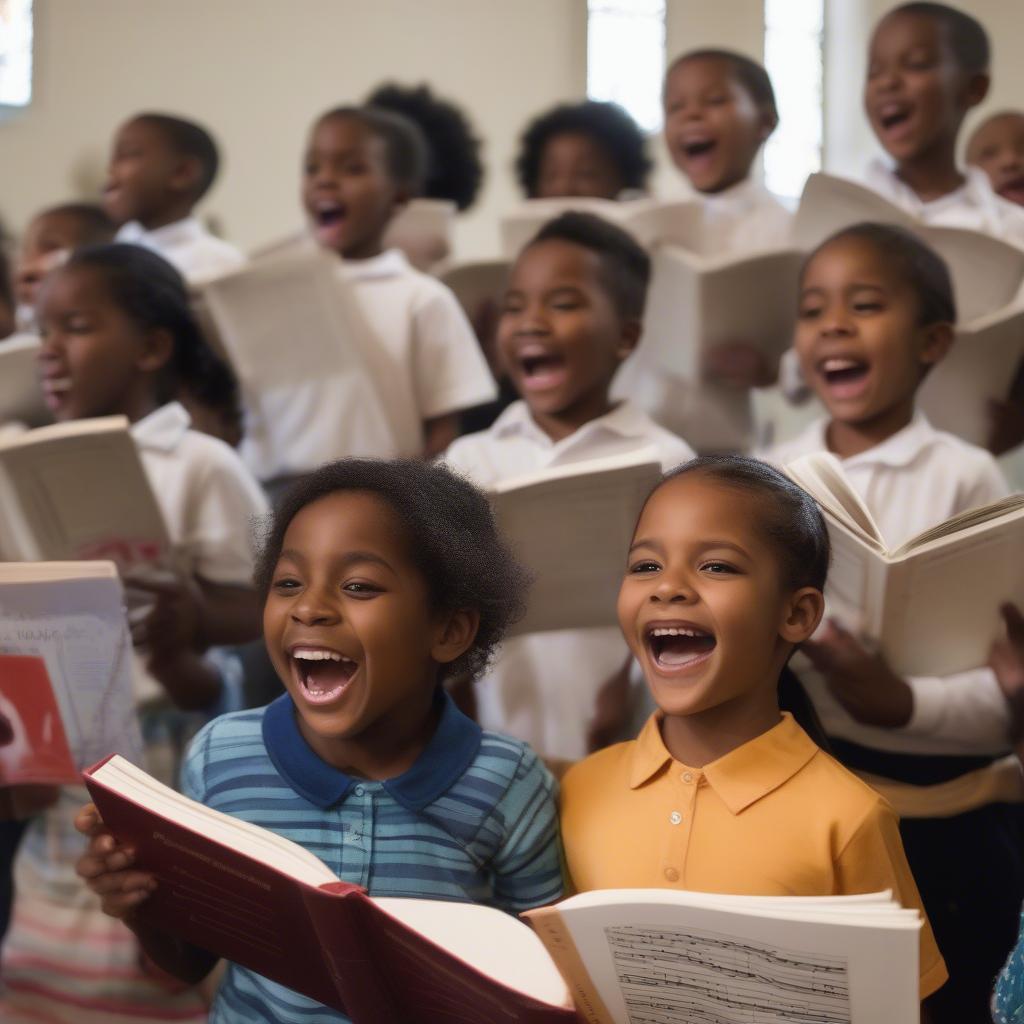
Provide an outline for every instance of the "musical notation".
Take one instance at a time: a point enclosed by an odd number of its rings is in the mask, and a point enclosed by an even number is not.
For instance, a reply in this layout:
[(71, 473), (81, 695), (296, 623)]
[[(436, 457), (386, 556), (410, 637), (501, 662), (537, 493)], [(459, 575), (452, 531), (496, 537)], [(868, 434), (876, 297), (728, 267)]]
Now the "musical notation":
[(618, 926), (604, 929), (629, 1015), (630, 1024), (849, 1024), (851, 1017), (846, 958), (823, 955), (691, 928), (669, 929), (664, 927)]

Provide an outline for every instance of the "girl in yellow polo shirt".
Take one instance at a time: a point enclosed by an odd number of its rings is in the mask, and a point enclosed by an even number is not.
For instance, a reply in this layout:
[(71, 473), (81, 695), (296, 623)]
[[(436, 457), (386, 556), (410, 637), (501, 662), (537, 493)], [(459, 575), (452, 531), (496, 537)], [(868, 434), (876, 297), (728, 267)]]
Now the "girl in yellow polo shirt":
[[(778, 471), (751, 458), (710, 456), (695, 459), (669, 474), (648, 498), (637, 525), (618, 602), (620, 626), (659, 708), (635, 740), (602, 750), (572, 768), (562, 782), (562, 832), (569, 873), (576, 890), (629, 887), (662, 887), (748, 895), (837, 895), (891, 890), (905, 907), (922, 908), (903, 850), (894, 811), (876, 792), (823, 751), (778, 704), (778, 680), (793, 650), (812, 635), (822, 616), (829, 547), (825, 524), (813, 500)], [(921, 940), (921, 998), (940, 988), (947, 974), (927, 920)]]

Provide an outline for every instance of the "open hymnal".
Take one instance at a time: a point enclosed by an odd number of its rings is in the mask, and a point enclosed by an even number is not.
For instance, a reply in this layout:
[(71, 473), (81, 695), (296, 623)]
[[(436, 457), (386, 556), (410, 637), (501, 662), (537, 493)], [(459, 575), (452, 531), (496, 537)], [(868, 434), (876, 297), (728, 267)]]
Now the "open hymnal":
[(125, 417), (112, 417), (79, 420), (43, 427), (0, 441), (0, 557), (7, 560), (52, 561), (105, 558), (115, 562), (123, 570), (139, 564), (169, 566), (172, 555), (169, 535)]
[(79, 770), (113, 751), (137, 760), (140, 746), (131, 676), (130, 643), (124, 607), (124, 594), (113, 563), (106, 561), (76, 562), (0, 563), (0, 782), (76, 782)]
[(499, 309), (506, 288), (511, 266), (510, 262), (505, 260), (492, 260), (451, 264), (438, 274), (439, 279), (452, 290), (467, 316), (473, 323), (486, 303), (494, 303), (495, 312)]
[(0, 341), (0, 425), (16, 421), (30, 427), (46, 424), (52, 420), (43, 398), (39, 380), (38, 362), (41, 343), (39, 338), (31, 334), (18, 334)]
[(946, 675), (986, 664), (991, 644), (1002, 626), (998, 608), (1008, 600), (1024, 605), (1024, 493), (978, 509), (968, 510), (890, 549), (870, 513), (845, 476), (838, 460), (828, 452), (799, 457), (785, 467), (789, 476), (819, 502), (828, 524), (833, 556), (826, 592), (830, 611), (847, 628), (877, 643), (895, 672), (910, 675)]
[(982, 447), (987, 446), (992, 426), (990, 403), (1008, 401), (1015, 378), (1024, 360), (1024, 305), (1015, 303), (958, 329), (955, 342), (947, 356), (928, 373), (917, 396), (918, 403), (933, 425)]
[(700, 379), (701, 352), (718, 344), (739, 343), (757, 345), (774, 362), (792, 345), (797, 306), (798, 276), (803, 254), (794, 249), (715, 257), (702, 256), (681, 246), (665, 245), (655, 250), (641, 344), (657, 363), (674, 376), (690, 380)]
[(580, 461), (505, 480), (492, 490), (491, 498), (499, 525), (516, 554), (534, 578), (525, 615), (513, 628), (514, 633), (613, 625), (617, 624), (616, 599), (625, 569), (629, 544), (643, 503), (663, 472), (656, 449), (646, 448), (629, 454)]
[(794, 221), (793, 240), (798, 247), (807, 250), (813, 249), (833, 233), (858, 222), (869, 221), (896, 224), (913, 232), (935, 249), (946, 261), (952, 277), (960, 322), (967, 323), (1008, 305), (1024, 282), (1024, 250), (982, 232), (964, 228), (930, 226), (883, 198), (871, 189), (842, 178), (818, 173), (808, 177)]
[(106, 825), (118, 840), (135, 847), (135, 866), (156, 876), (158, 887), (137, 909), (142, 920), (348, 1014), (355, 1024), (430, 1024), (449, 1019), (468, 1024), (516, 1021), (520, 1024), (628, 1024), (640, 1020), (684, 1024), (697, 1020), (742, 1021), (831, 1020), (863, 1024), (917, 1024), (919, 914), (901, 909), (886, 894), (813, 898), (717, 896), (658, 890), (613, 890), (586, 894), (526, 915), (537, 931), (496, 909), (468, 903), (377, 897), (339, 879), (311, 853), (274, 833), (192, 802), (115, 756), (85, 772), (86, 783)]
[(429, 271), (450, 256), (457, 206), (451, 200), (416, 198), (404, 205), (389, 223), (385, 234), (384, 245), (400, 249), (414, 266), (423, 271)]
[(207, 283), (202, 293), (224, 352), (240, 380), (248, 414), (243, 453), (262, 476), (305, 472), (324, 462), (347, 455), (391, 457), (398, 453), (396, 437), (419, 436), (420, 424), (405, 422), (416, 415), (390, 393), (395, 377), (392, 356), (371, 331), (352, 288), (339, 272), (340, 262), (334, 254), (299, 244), (258, 260), (237, 271)]
[(596, 215), (626, 230), (643, 246), (648, 247), (667, 242), (685, 245), (689, 248), (698, 248), (695, 240), (699, 237), (703, 216), (700, 204), (686, 201), (662, 202), (648, 198), (619, 201), (593, 198), (572, 197), (570, 198), (528, 199), (501, 221), (502, 253), (506, 259), (515, 259), (519, 252), (547, 222), (571, 210)]

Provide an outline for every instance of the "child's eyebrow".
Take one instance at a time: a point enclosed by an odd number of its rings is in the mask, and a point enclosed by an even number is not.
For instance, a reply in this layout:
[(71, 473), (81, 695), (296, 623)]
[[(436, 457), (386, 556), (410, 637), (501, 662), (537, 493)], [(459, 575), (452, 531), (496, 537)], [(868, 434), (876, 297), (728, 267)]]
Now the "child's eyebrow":
[(660, 554), (664, 554), (664, 545), (659, 541), (655, 539), (642, 538), (633, 542), (629, 549), (628, 554), (632, 555), (634, 551), (642, 547), (646, 547)]
[(701, 545), (701, 550), (705, 551), (718, 548), (725, 548), (733, 551), (747, 558), (751, 557), (748, 551), (740, 545), (734, 542), (723, 539), (716, 538), (703, 541)]

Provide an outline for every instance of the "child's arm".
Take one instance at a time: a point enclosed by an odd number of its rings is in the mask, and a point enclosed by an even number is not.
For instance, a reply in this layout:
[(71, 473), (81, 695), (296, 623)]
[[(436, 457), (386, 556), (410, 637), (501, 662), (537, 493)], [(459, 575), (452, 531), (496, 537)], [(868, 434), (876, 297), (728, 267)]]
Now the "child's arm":
[(217, 963), (217, 957), (138, 919), (135, 910), (156, 888), (156, 879), (149, 873), (132, 869), (134, 851), (117, 843), (104, 825), (95, 806), (88, 803), (79, 813), (75, 821), (76, 830), (91, 838), (88, 849), (78, 862), (76, 870), (93, 892), (100, 896), (103, 913), (124, 922), (136, 935), (144, 952), (154, 964), (174, 977), (188, 984), (194, 984), (204, 979)]

